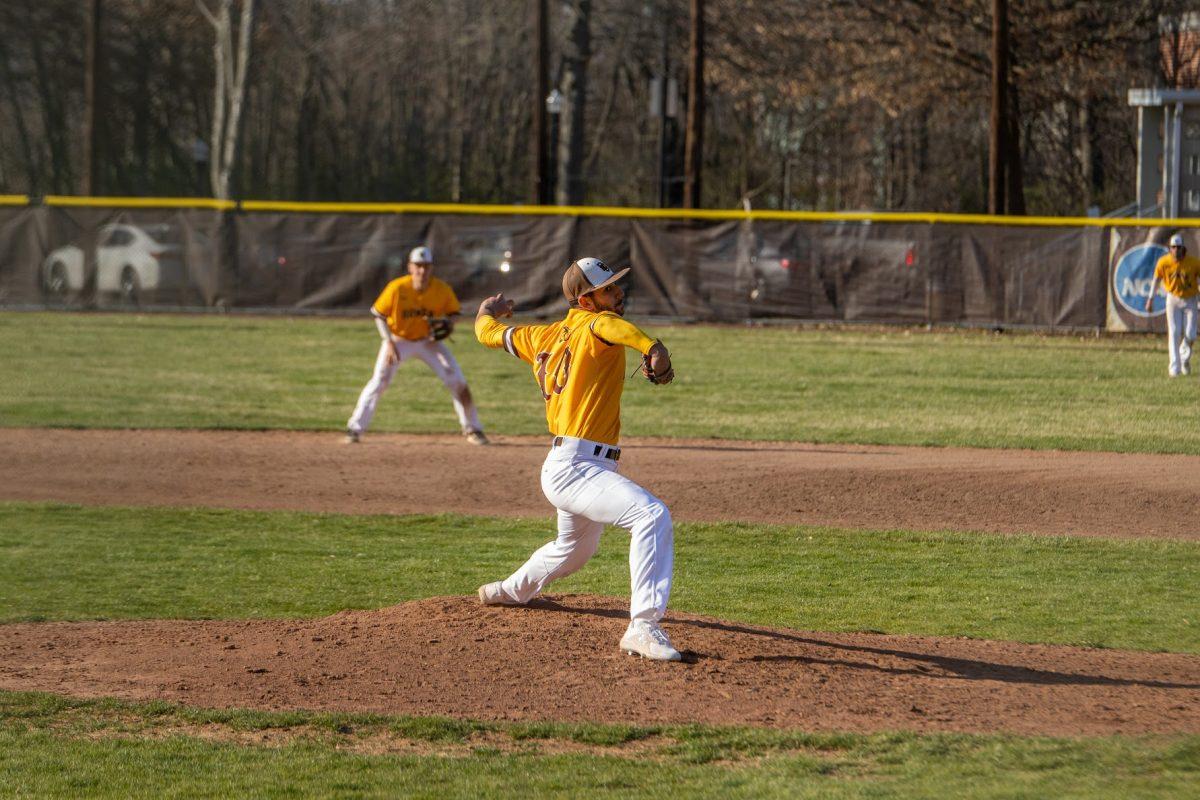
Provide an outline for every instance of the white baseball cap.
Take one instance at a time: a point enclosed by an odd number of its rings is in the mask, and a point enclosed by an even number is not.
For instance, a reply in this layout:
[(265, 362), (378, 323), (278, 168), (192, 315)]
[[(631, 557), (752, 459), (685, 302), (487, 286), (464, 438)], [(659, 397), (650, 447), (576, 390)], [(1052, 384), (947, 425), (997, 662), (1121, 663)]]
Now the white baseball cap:
[(1180, 246), (1181, 247), (1186, 247), (1184, 240), (1181, 234), (1175, 234), (1170, 238), (1169, 242), (1169, 246), (1172, 247)]
[(563, 277), (563, 293), (569, 302), (576, 303), (579, 297), (607, 286), (621, 279), (631, 270), (627, 267), (615, 273), (598, 258), (586, 257), (573, 262), (568, 268)]
[(426, 246), (417, 246), (410, 252), (408, 260), (410, 263), (423, 264), (433, 264), (433, 259), (431, 249)]

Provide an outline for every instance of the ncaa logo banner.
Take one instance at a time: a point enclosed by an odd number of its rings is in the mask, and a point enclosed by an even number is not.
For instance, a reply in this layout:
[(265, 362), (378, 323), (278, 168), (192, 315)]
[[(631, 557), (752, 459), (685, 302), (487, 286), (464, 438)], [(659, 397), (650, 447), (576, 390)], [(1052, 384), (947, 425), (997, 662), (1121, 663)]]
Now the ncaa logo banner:
[(1107, 329), (1117, 331), (1165, 331), (1165, 319), (1166, 291), (1160, 286), (1156, 292), (1149, 311), (1146, 310), (1146, 302), (1153, 284), (1155, 267), (1159, 259), (1168, 253), (1167, 247), (1152, 242), (1133, 244), (1133, 236), (1126, 237), (1114, 230), (1111, 239), (1112, 251), (1110, 272)]

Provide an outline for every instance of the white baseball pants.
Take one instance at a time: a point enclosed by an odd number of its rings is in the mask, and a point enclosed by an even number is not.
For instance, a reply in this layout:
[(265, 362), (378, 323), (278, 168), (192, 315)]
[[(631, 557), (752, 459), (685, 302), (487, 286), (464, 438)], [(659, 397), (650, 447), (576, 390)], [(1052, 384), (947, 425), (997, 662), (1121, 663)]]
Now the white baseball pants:
[(574, 573), (588, 561), (597, 549), (605, 524), (612, 524), (630, 530), (631, 618), (656, 622), (663, 617), (669, 598), (673, 568), (673, 525), (668, 509), (660, 500), (632, 481), (618, 474), (616, 461), (602, 456), (610, 447), (586, 440), (563, 437), (563, 444), (553, 447), (542, 466), (541, 481), (544, 494), (558, 510), (558, 537), (535, 552), (522, 567), (502, 583), (503, 592), (518, 602), (527, 603), (553, 581)]
[(1166, 299), (1166, 314), (1168, 330), (1169, 358), (1169, 375), (1174, 376), (1182, 374), (1192, 352), (1192, 345), (1197, 335), (1197, 297), (1181, 298), (1168, 292)]
[(423, 339), (418, 341), (400, 340), (395, 345), (399, 360), (389, 365), (386, 360), (392, 344), (386, 341), (382, 342), (371, 378), (363, 389), (353, 412), (347, 424), (347, 429), (361, 434), (366, 431), (375, 413), (379, 399), (390, 384), (400, 364), (414, 357), (424, 361), (442, 381), (451, 394), (454, 408), (463, 431), (482, 430), (475, 405), (464, 376), (455, 358), (443, 342)]

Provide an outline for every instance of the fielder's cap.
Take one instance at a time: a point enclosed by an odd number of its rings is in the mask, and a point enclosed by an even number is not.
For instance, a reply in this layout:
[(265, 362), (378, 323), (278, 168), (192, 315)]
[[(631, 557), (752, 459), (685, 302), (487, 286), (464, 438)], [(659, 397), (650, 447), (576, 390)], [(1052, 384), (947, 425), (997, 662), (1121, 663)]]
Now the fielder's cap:
[(409, 253), (409, 262), (419, 264), (433, 264), (433, 259), (432, 252), (430, 248), (426, 246), (417, 246)]
[(1169, 246), (1172, 247), (1180, 246), (1181, 247), (1186, 247), (1183, 237), (1179, 234), (1175, 234), (1170, 238), (1169, 242)]
[(573, 303), (583, 296), (618, 281), (631, 270), (627, 267), (615, 273), (598, 258), (586, 257), (577, 260), (570, 265), (563, 276), (563, 291), (567, 300)]

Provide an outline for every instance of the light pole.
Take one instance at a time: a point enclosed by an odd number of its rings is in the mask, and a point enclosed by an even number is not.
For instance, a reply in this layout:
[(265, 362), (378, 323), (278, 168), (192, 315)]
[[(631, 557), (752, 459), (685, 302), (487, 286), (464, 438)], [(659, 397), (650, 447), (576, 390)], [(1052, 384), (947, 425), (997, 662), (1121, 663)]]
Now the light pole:
[(558, 147), (560, 116), (563, 109), (563, 100), (562, 95), (556, 87), (549, 92), (545, 99), (546, 109), (550, 117), (548, 143), (549, 149), (547, 187), (547, 197), (552, 199), (556, 197), (558, 163)]

